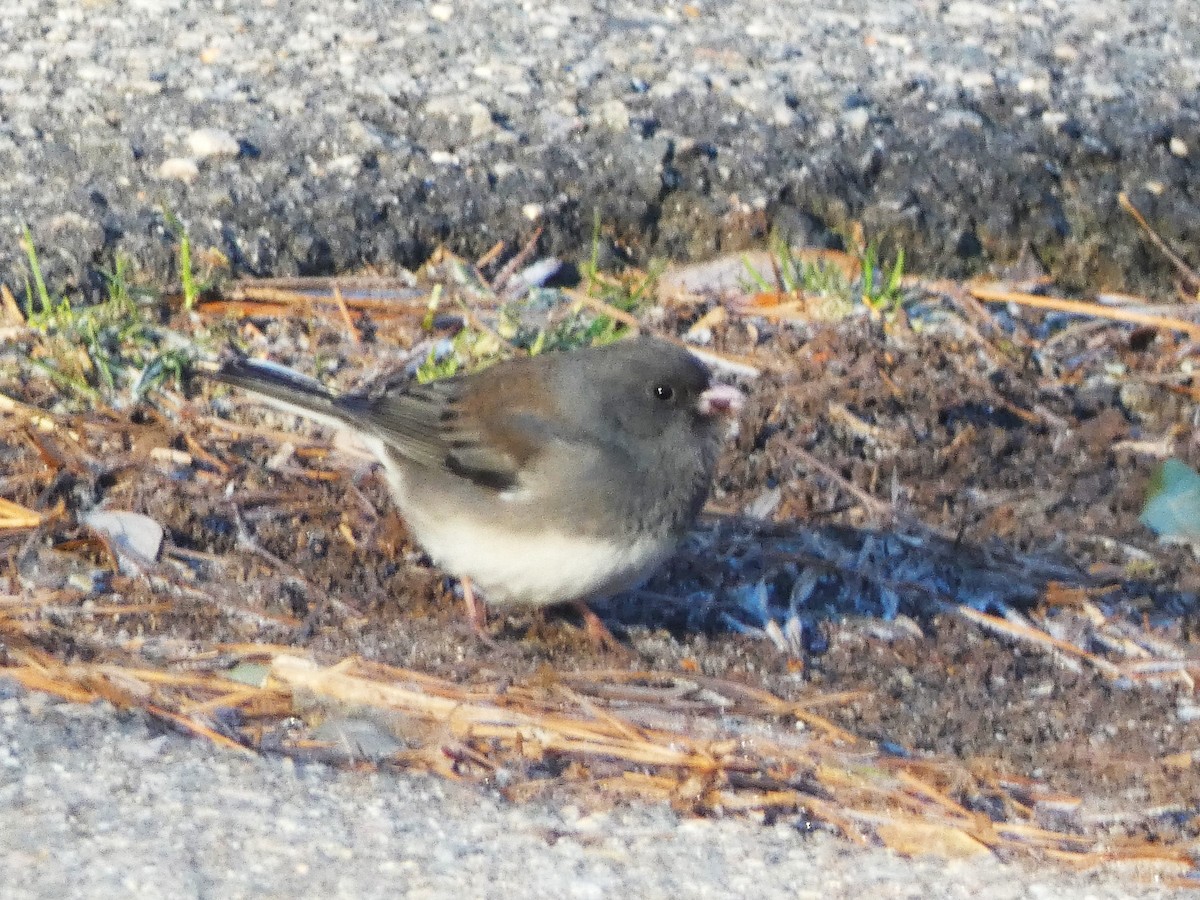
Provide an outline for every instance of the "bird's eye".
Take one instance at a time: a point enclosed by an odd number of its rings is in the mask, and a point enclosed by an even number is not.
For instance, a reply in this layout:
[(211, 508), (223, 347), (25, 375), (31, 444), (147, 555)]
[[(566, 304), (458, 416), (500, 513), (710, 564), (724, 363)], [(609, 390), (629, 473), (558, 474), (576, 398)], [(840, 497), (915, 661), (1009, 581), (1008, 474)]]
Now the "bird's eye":
[(672, 401), (674, 394), (674, 390), (670, 385), (664, 384), (658, 384), (653, 387), (652, 392), (654, 397), (659, 400), (666, 402)]

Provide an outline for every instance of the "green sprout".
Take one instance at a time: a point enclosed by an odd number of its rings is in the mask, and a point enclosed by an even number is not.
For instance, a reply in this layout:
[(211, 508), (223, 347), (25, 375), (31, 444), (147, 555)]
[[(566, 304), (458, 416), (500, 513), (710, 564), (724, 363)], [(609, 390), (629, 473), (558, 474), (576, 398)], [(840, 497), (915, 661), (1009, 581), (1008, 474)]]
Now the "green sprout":
[(184, 224), (173, 212), (164, 208), (163, 213), (167, 226), (175, 235), (179, 242), (178, 258), (181, 287), (184, 303), (184, 310), (191, 312), (202, 290), (197, 284), (193, 265), (190, 238), (189, 232)]
[(749, 279), (748, 286), (756, 286), (760, 291), (802, 295), (812, 302), (811, 310), (816, 319), (839, 320), (849, 315), (853, 308), (853, 287), (841, 267), (825, 259), (808, 259), (798, 255), (784, 239), (773, 234), (770, 245), (772, 271), (769, 276), (758, 271), (748, 257), (743, 257), (743, 265)]
[(904, 274), (905, 254), (903, 248), (898, 249), (896, 257), (890, 269), (883, 280), (877, 283), (878, 252), (875, 244), (867, 245), (862, 258), (861, 298), (873, 315), (894, 316), (902, 307), (904, 300), (902, 284)]
[(148, 292), (133, 285), (130, 260), (124, 254), (116, 254), (111, 271), (101, 271), (107, 288), (105, 300), (93, 305), (74, 305), (66, 295), (56, 300), (49, 292), (29, 228), (24, 228), (21, 242), (30, 268), (26, 286), (27, 324), (43, 335), (42, 352), (24, 360), (60, 388), (91, 404), (115, 397), (124, 387), (132, 386), (134, 399), (138, 399), (170, 377), (180, 378), (189, 352), (184, 341), (176, 340), (174, 348), (163, 350), (164, 341), (170, 340), (172, 333), (156, 326), (143, 302)]
[[(33, 287), (29, 283), (26, 278), (26, 319), (32, 322), (35, 316), (48, 317), (52, 314), (52, 303), (43, 276), (35, 245), (28, 225), (23, 225), (21, 244), (26, 256), (33, 279)], [(40, 310), (36, 314), (33, 308), (33, 299), (35, 295), (34, 288), (40, 304)]]

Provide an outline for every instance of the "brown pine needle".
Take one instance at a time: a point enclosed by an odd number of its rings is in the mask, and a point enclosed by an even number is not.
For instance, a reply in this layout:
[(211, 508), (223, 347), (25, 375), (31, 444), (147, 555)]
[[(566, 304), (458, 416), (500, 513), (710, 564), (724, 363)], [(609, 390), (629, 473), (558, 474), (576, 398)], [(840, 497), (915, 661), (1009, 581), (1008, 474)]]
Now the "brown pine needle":
[(500, 255), (506, 247), (506, 243), (502, 240), (498, 240), (488, 251), (475, 262), (476, 269), (480, 270), (486, 267)]
[(253, 301), (237, 300), (235, 301), (213, 301), (203, 302), (198, 305), (197, 311), (204, 315), (211, 315), (219, 317), (246, 318), (267, 316), (272, 317), (282, 317), (295, 314), (297, 310), (289, 304), (257, 302)]
[(98, 698), (94, 692), (81, 687), (75, 683), (38, 670), (30, 666), (21, 666), (2, 669), (3, 674), (14, 679), (28, 690), (46, 693), (74, 703), (90, 703)]
[(0, 320), (6, 324), (15, 326), (24, 325), (25, 317), (11, 291), (7, 285), (0, 284)]
[(248, 756), (255, 756), (254, 751), (200, 723), (166, 709), (149, 704), (146, 709), (150, 714), (173, 723), (182, 729), (199, 736), (207, 738), (215, 744)]
[(563, 293), (573, 301), (596, 312), (609, 317), (631, 328), (636, 332), (642, 330), (642, 324), (634, 315), (585, 292), (574, 288), (564, 288)]
[(0, 498), (0, 530), (12, 530), (34, 528), (41, 524), (42, 520), (41, 514), (11, 501)]
[(1182, 332), (1195, 340), (1200, 340), (1200, 324), (1169, 316), (1161, 316), (1138, 311), (1106, 306), (1090, 302), (1041, 296), (1007, 289), (996, 285), (971, 285), (967, 288), (970, 294), (983, 301), (995, 303), (1015, 303), (1025, 306), (1105, 319)]
[(515, 273), (531, 259), (536, 251), (537, 244), (544, 231), (543, 226), (538, 226), (530, 237), (512, 259), (507, 262), (491, 281), (489, 286), (495, 291), (502, 291)]
[(335, 281), (332, 286), (332, 291), (333, 297), (352, 342), (357, 345), (361, 343), (361, 339), (359, 331), (352, 319), (348, 308), (346, 302), (343, 297), (338, 283)]
[(1022, 641), (1052, 648), (1070, 658), (1082, 660), (1110, 677), (1117, 678), (1124, 674), (1120, 667), (1067, 641), (1055, 637), (1041, 630), (985, 613), (966, 606), (958, 606), (954, 609), (959, 615), (994, 632)]
[(1189, 266), (1185, 260), (1169, 247), (1166, 243), (1151, 227), (1129, 198), (1125, 191), (1118, 193), (1118, 202), (1122, 209), (1126, 211), (1143, 230), (1151, 241), (1167, 258), (1171, 262), (1193, 291), (1197, 292), (1197, 298), (1200, 299), (1200, 273)]

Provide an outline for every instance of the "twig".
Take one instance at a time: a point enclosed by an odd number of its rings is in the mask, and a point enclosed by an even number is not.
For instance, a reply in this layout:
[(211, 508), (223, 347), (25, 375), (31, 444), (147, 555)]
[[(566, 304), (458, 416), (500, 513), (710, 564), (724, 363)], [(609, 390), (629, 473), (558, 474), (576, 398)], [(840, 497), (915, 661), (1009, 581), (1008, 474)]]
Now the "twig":
[(1190, 267), (1186, 261), (1171, 249), (1159, 235), (1153, 230), (1137, 208), (1133, 204), (1126, 193), (1123, 191), (1118, 194), (1118, 203), (1135, 221), (1146, 233), (1151, 241), (1167, 258), (1190, 286), (1192, 290), (1200, 292), (1200, 274)]
[(256, 756), (255, 751), (225, 736), (202, 724), (182, 715), (154, 705), (146, 705), (145, 709), (149, 714), (170, 722), (184, 730), (206, 738), (218, 745), (249, 756)]
[(539, 226), (522, 248), (497, 274), (488, 285), (493, 292), (500, 293), (506, 287), (507, 283), (512, 277), (535, 253), (538, 241), (543, 233), (543, 227)]
[(980, 625), (994, 632), (1019, 640), (1049, 648), (1066, 656), (1063, 662), (1073, 669), (1077, 667), (1077, 660), (1083, 660), (1111, 678), (1120, 677), (1123, 673), (1120, 667), (1067, 641), (1054, 637), (1039, 629), (1017, 622), (1011, 621), (964, 606), (954, 606), (953, 609), (963, 618)]
[(882, 521), (893, 521), (901, 518), (900, 512), (892, 505), (876, 498), (841, 475), (831, 467), (799, 445), (791, 449), (792, 453), (797, 456), (805, 467), (816, 471), (832, 482), (837, 487), (853, 496), (873, 516)]
[(498, 257), (503, 251), (506, 245), (504, 240), (498, 240), (492, 246), (484, 255), (477, 259), (474, 265), (477, 270), (481, 270), (486, 267)]
[(332, 293), (335, 302), (353, 343), (357, 345), (361, 343), (361, 339), (359, 331), (352, 319), (346, 303), (343, 297), (337, 281), (334, 281), (332, 285)]
[(578, 303), (591, 309), (596, 312), (609, 317), (629, 327), (636, 332), (643, 330), (643, 325), (634, 315), (585, 292), (574, 288), (564, 288), (563, 294)]
[(984, 301), (996, 303), (1015, 303), (1026, 306), (1120, 321), (1163, 329), (1183, 332), (1193, 339), (1200, 340), (1200, 325), (1174, 317), (1153, 315), (1148, 313), (1109, 307), (1097, 303), (1040, 296), (1006, 289), (991, 285), (971, 285), (968, 289), (971, 294)]

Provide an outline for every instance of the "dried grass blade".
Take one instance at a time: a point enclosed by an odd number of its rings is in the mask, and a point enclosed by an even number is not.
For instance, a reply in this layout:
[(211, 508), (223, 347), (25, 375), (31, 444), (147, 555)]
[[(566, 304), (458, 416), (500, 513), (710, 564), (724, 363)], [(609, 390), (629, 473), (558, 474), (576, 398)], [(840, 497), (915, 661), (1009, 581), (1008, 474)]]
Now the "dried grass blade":
[(42, 522), (43, 518), (40, 513), (9, 500), (0, 498), (0, 529), (7, 530), (14, 530), (38, 527)]
[(1183, 332), (1195, 340), (1200, 340), (1200, 325), (1178, 318), (1106, 306), (1090, 302), (1040, 296), (1006, 289), (997, 285), (971, 285), (968, 289), (972, 295), (987, 302), (998, 303), (1014, 303), (1030, 307), (1050, 310)]

